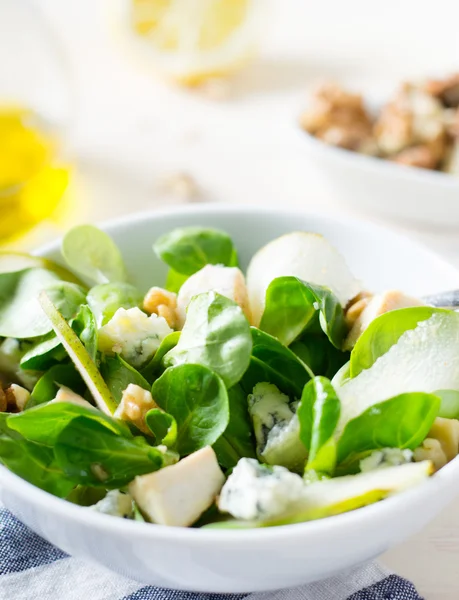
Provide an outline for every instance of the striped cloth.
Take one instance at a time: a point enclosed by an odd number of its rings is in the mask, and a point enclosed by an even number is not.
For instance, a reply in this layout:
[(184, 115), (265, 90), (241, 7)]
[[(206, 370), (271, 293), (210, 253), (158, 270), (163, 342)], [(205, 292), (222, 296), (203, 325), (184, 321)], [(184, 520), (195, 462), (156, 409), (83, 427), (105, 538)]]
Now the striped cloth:
[(371, 563), (325, 581), (314, 583), (295, 589), (273, 592), (231, 595), (221, 595), (174, 591), (143, 585), (116, 575), (98, 566), (70, 557), (31, 531), (4, 508), (0, 507), (0, 600), (117, 600), (241, 600), (245, 598), (249, 600), (422, 600), (413, 585), (405, 579), (388, 572), (376, 563)]

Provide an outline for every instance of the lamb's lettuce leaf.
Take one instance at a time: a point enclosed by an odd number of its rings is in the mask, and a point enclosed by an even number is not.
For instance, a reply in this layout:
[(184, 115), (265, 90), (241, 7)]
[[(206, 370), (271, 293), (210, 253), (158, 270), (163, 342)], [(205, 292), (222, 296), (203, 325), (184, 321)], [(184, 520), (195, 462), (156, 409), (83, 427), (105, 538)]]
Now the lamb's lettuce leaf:
[(367, 409), (360, 415), (347, 423), (338, 441), (337, 458), (342, 470), (356, 462), (367, 452), (383, 448), (414, 449), (420, 445), (427, 435), (439, 411), (440, 405), (440, 398), (433, 394), (418, 392), (412, 392), (399, 395), (374, 405)]
[(309, 379), (311, 374), (303, 363), (293, 352), (274, 337), (252, 326), (251, 329), (253, 347), (249, 366), (242, 379), (241, 383), (246, 394), (250, 394), (257, 383), (262, 382), (268, 382), (274, 384), (284, 393), (293, 398), (300, 398), (304, 386)]
[(164, 356), (163, 363), (166, 367), (184, 364), (197, 364), (205, 366), (214, 371), (221, 377), (228, 389), (239, 382), (249, 365), (252, 347), (252, 338), (249, 324), (242, 310), (234, 301), (214, 292), (207, 292), (195, 296), (191, 301), (188, 308), (186, 321), (177, 345)]
[(110, 236), (93, 225), (79, 225), (68, 231), (63, 240), (61, 249), (63, 257), (71, 269), (83, 277), (100, 284), (112, 282), (122, 282), (126, 280), (126, 271), (120, 251)]
[(158, 380), (152, 386), (152, 396), (159, 407), (174, 417), (177, 423), (177, 437), (175, 448), (180, 455), (187, 455), (209, 445), (213, 445), (224, 432), (228, 425), (229, 419), (229, 407), (228, 394), (223, 381), (217, 374), (205, 366), (197, 364), (184, 364), (168, 368)]
[(128, 309), (137, 307), (141, 307), (143, 299), (142, 295), (137, 288), (130, 284), (125, 282), (117, 282), (96, 285), (89, 290), (87, 297), (87, 302), (95, 317), (98, 327), (105, 325), (114, 315), (116, 311), (120, 308)]
[(199, 227), (186, 227), (175, 229), (159, 238), (155, 243), (153, 248), (158, 257), (162, 260), (178, 274), (190, 276), (208, 264), (231, 266), (238, 266), (237, 255), (231, 239), (225, 232), (215, 229)]
[(304, 331), (313, 326), (319, 320), (320, 326), (332, 344), (337, 348), (341, 348), (347, 329), (345, 324), (343, 308), (336, 297), (328, 288), (307, 283), (296, 277), (290, 276), (283, 276), (273, 280), (266, 291), (265, 306), (260, 325), (260, 329), (276, 337), (284, 344), (288, 346), (300, 336)]
[(336, 464), (336, 442), (334, 434), (339, 420), (341, 409), (341, 403), (330, 381), (324, 377), (316, 376), (305, 385), (297, 412), (300, 425), (300, 438), (309, 452), (306, 470), (332, 475)]

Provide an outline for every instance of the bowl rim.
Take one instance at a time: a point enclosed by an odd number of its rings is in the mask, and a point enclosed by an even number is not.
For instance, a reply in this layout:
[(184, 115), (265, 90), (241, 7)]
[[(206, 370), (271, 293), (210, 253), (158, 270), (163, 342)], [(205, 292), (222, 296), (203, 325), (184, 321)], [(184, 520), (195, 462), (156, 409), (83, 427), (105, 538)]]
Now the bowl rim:
[(459, 177), (453, 174), (446, 173), (442, 171), (433, 170), (397, 164), (391, 161), (378, 157), (367, 155), (354, 151), (325, 143), (301, 127), (299, 120), (296, 121), (297, 137), (300, 136), (312, 152), (316, 152), (338, 161), (354, 167), (359, 167), (372, 173), (381, 173), (394, 178), (407, 180), (417, 180), (421, 183), (427, 183), (443, 187), (448, 189), (459, 190)]
[[(27, 504), (39, 507), (76, 522), (103, 530), (122, 533), (136, 537), (180, 541), (191, 544), (198, 544), (205, 541), (230, 543), (285, 540), (294, 537), (325, 535), (331, 526), (333, 531), (340, 525), (342, 529), (354, 529), (375, 520), (386, 520), (392, 513), (408, 511), (415, 504), (419, 505), (448, 487), (452, 487), (454, 482), (459, 482), (459, 457), (449, 463), (433, 476), (413, 488), (374, 504), (345, 513), (313, 521), (266, 528), (242, 529), (204, 529), (167, 526), (117, 518), (90, 510), (57, 497), (37, 487), (0, 465), (0, 498), (2, 488), (19, 495)], [(334, 216), (320, 213), (270, 207), (261, 209), (255, 205), (202, 204), (198, 205), (176, 206), (164, 209), (145, 211), (103, 222), (100, 227), (109, 233), (119, 228), (132, 227), (146, 220), (159, 220), (180, 214), (185, 216), (189, 214), (252, 214), (289, 215), (296, 217), (299, 211), (303, 217), (373, 229), (389, 238), (407, 243), (438, 263), (439, 267), (447, 268), (459, 278), (459, 270), (439, 255), (415, 240), (406, 237), (388, 228), (365, 219), (338, 215)], [(60, 238), (37, 249), (34, 254), (45, 255), (58, 250)]]

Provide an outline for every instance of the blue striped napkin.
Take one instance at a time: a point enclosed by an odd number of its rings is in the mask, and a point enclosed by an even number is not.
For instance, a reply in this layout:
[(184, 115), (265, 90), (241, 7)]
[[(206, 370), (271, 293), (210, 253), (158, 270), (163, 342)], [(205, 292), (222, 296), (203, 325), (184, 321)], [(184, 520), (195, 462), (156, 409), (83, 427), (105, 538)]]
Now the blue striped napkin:
[(396, 575), (388, 572), (376, 563), (370, 563), (330, 579), (294, 589), (275, 592), (231, 595), (220, 595), (173, 591), (140, 584), (114, 574), (101, 567), (70, 557), (31, 531), (4, 508), (0, 508), (0, 600), (109, 600), (240, 600), (244, 598), (251, 600), (422, 600), (411, 583)]

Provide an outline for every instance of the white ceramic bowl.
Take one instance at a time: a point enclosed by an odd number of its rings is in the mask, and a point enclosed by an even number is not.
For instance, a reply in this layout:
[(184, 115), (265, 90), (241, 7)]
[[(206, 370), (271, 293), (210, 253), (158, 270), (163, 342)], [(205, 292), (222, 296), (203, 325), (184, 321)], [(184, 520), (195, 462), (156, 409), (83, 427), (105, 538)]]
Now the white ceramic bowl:
[[(121, 574), (145, 583), (180, 589), (213, 592), (245, 592), (285, 588), (323, 578), (377, 556), (420, 529), (440, 511), (459, 490), (459, 460), (455, 459), (435, 476), (415, 489), (354, 512), (309, 523), (259, 530), (227, 531), (172, 528), (124, 520), (92, 512), (49, 495), (0, 467), (0, 498), (8, 508), (35, 531), (68, 553), (93, 560)], [(108, 224), (105, 228), (120, 246), (134, 280), (144, 289), (154, 282), (161, 283), (165, 269), (153, 255), (150, 245), (157, 236), (177, 226), (200, 224), (224, 229), (232, 235), (244, 266), (258, 248), (276, 236), (297, 229), (322, 233), (343, 252), (354, 272), (372, 288), (400, 287), (416, 295), (459, 287), (459, 272), (422, 247), (385, 229), (354, 220), (328, 218), (294, 212), (206, 205), (163, 212), (136, 215)], [(58, 244), (53, 244), (40, 252), (47, 256), (58, 257)]]
[(297, 123), (298, 130), (303, 142), (303, 147), (309, 157), (324, 174), (326, 184), (332, 188), (337, 197), (356, 208), (369, 214), (374, 214), (409, 224), (449, 227), (456, 227), (459, 223), (459, 177), (441, 172), (399, 165), (383, 159), (363, 155), (359, 153), (328, 145), (300, 128)]

